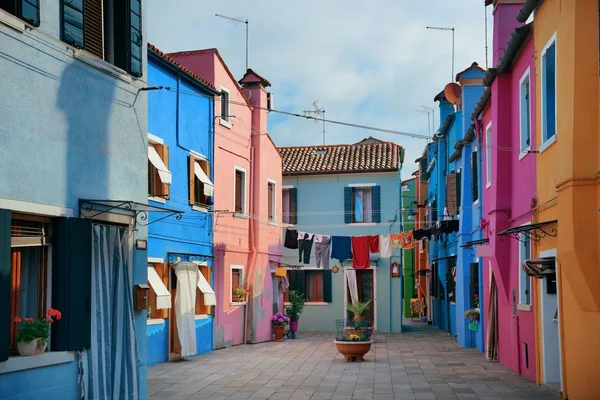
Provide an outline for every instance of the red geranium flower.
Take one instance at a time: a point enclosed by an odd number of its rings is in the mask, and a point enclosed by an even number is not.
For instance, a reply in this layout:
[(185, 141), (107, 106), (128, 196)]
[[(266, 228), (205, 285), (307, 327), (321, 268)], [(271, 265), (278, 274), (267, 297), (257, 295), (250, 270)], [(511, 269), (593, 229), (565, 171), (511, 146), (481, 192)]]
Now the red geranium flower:
[(29, 317), (30, 318), (24, 318), (23, 321), (31, 323), (33, 322), (33, 318)]
[(22, 321), (20, 317), (15, 317), (14, 320), (15, 323), (21, 323)]

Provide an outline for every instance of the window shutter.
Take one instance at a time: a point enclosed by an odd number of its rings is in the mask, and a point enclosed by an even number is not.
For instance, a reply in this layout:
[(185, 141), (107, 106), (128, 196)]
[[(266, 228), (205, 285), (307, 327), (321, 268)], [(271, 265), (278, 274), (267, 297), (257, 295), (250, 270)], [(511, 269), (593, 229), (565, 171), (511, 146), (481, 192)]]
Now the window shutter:
[(195, 159), (191, 156), (192, 155), (188, 156), (188, 163), (189, 167), (188, 170), (189, 192), (189, 204), (193, 205), (195, 202)]
[(11, 228), (12, 214), (10, 210), (4, 210), (0, 209), (0, 361), (4, 361), (8, 359), (8, 351), (10, 343), (10, 321), (11, 317), (10, 312), (11, 264)]
[(84, 1), (62, 0), (62, 25), (61, 40), (77, 48), (83, 49), (85, 45), (84, 34)]
[(352, 197), (353, 191), (351, 187), (345, 187), (344, 190), (344, 220), (346, 224), (352, 223), (353, 219), (352, 210)]
[(431, 266), (431, 273), (430, 292), (432, 297), (437, 298), (437, 286), (438, 288), (437, 281), (437, 263), (433, 263)]
[(291, 291), (293, 290), (303, 294), (306, 300), (305, 289), (305, 271), (301, 270), (288, 270), (289, 288), (288, 290)]
[(324, 301), (328, 303), (332, 303), (332, 271), (330, 270), (324, 270), (323, 273), (324, 295)]
[(477, 156), (477, 152), (472, 152), (471, 155), (471, 160), (472, 182), (472, 201), (474, 202), (479, 199), (478, 198), (478, 179)]
[(372, 200), (373, 206), (372, 204), (373, 210), (373, 222), (378, 223), (382, 222), (381, 221), (381, 187), (379, 186), (374, 186), (373, 189), (373, 196)]
[(115, 12), (114, 17), (115, 35), (115, 65), (125, 70), (132, 75), (138, 77), (142, 77), (142, 57), (143, 51), (142, 28), (141, 0), (116, 0), (114, 7)]
[(102, 0), (84, 0), (84, 22), (85, 30), (84, 28), (85, 40), (84, 38), (85, 49), (91, 53), (103, 59), (104, 59), (104, 34), (103, 23)]
[[(164, 163), (167, 168), (169, 168), (169, 150), (168, 146), (164, 145), (156, 144), (155, 147), (157, 151)], [(160, 187), (161, 187), (160, 192), (161, 197), (168, 199), (170, 198), (170, 185), (168, 184), (162, 183), (162, 179), (161, 181), (159, 177)]]
[(91, 348), (91, 309), (92, 235), (92, 224), (90, 220), (75, 218), (59, 218), (54, 221), (53, 228), (53, 250), (54, 254), (53, 263), (53, 307), (59, 310), (64, 314), (60, 322), (52, 325), (53, 345), (53, 351), (71, 351)]
[(452, 216), (457, 214), (457, 185), (456, 181), (457, 177), (456, 173), (453, 170), (446, 178), (446, 185), (447, 207), (448, 213)]
[(289, 218), (290, 224), (294, 224), (293, 225), (297, 224), (297, 190), (296, 188), (293, 188), (289, 189), (289, 199), (290, 205), (289, 210), (290, 208), (290, 214)]
[(456, 202), (457, 212), (460, 212), (461, 200), (461, 194), (462, 196), (461, 188), (462, 190), (461, 181), (461, 171), (460, 171), (456, 173)]

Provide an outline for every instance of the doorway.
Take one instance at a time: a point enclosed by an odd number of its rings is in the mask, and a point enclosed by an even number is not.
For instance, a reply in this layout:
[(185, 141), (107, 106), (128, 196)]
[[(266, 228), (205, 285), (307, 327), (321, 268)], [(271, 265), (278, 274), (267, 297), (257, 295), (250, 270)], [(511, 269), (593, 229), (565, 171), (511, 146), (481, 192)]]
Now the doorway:
[[(558, 294), (557, 275), (558, 277), (557, 264), (555, 260), (555, 273), (551, 274), (540, 280), (540, 306), (541, 322), (542, 364), (543, 368), (542, 375), (542, 383), (557, 391), (562, 391), (561, 353), (559, 333)], [(556, 257), (556, 249), (540, 252), (540, 257)]]
[(177, 324), (177, 320), (175, 309), (175, 302), (177, 291), (177, 279), (173, 268), (169, 268), (169, 275), (171, 298), (171, 307), (169, 312), (170, 316), (169, 321), (169, 331), (170, 335), (169, 344), (169, 361), (177, 360), (181, 359), (181, 344), (178, 331)]
[[(362, 302), (372, 301), (366, 311), (361, 315), (362, 319), (368, 321), (370, 327), (376, 329), (377, 318), (376, 317), (376, 286), (374, 269), (356, 270), (350, 268), (345, 271), (346, 277), (346, 283), (344, 293), (345, 298), (344, 305), (344, 318), (351, 321), (354, 317), (353, 313), (347, 309), (347, 305), (352, 303), (352, 292), (356, 290), (357, 301)], [(351, 288), (353, 285), (352, 280), (355, 278), (351, 275), (355, 275), (356, 288)]]

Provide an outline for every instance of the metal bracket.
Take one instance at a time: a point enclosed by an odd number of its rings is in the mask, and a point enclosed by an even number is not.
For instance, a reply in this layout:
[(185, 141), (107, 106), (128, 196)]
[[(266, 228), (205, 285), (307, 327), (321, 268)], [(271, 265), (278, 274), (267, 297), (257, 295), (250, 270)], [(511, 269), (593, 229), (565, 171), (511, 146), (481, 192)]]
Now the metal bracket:
[(546, 226), (557, 222), (557, 219), (552, 221), (549, 221), (516, 227), (507, 229), (501, 232), (497, 235), (502, 241), (504, 236), (508, 236), (521, 242), (524, 243), (531, 241), (537, 242), (546, 237), (557, 237), (558, 232), (556, 228), (546, 228)]
[[(88, 219), (93, 219), (103, 214), (118, 210), (124, 211), (126, 215), (133, 215), (136, 225), (146, 226), (165, 219), (174, 215), (176, 220), (181, 220), (183, 216), (183, 211), (168, 209), (144, 204), (132, 201), (94, 200), (81, 199), (79, 202), (80, 217)], [(149, 212), (159, 212), (167, 214), (149, 222)]]

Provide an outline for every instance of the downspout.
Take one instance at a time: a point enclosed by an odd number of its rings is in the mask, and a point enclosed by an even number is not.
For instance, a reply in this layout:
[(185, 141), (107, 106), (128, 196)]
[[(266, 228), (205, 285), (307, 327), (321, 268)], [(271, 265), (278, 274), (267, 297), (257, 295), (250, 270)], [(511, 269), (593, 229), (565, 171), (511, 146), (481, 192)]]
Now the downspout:
[[(390, 333), (392, 333), (392, 315), (393, 317), (392, 308), (393, 304), (392, 297), (392, 276), (390, 270), (389, 286), (389, 325)], [(393, 222), (390, 226), (389, 230), (389, 234), (391, 235), (393, 226), (397, 220), (398, 215), (395, 213)], [(401, 305), (402, 303), (403, 297), (402, 284), (401, 280), (401, 292), (402, 294), (400, 300)], [(400, 220), (400, 231), (403, 231), (402, 223)], [(400, 256), (401, 260), (403, 252), (402, 249), (400, 249)], [(400, 188), (402, 184), (402, 182), (400, 179)], [(390, 260), (390, 268), (391, 270), (391, 258)], [(401, 327), (400, 332), (403, 332)], [(402, 326), (402, 321), (400, 325)], [(401, 195), (401, 189), (400, 192)], [(402, 200), (401, 203), (402, 205)]]
[[(254, 213), (254, 195), (255, 189), (254, 187), (255, 179), (254, 175), (255, 171), (255, 150), (254, 146), (251, 146), (250, 163), (249, 186), (249, 203), (248, 208), (250, 212), (249, 219), (249, 242), (250, 252), (248, 256), (248, 267), (247, 285), (250, 286), (251, 279), (253, 278), (253, 269), (256, 252), (256, 247), (255, 243), (254, 230), (255, 223), (254, 218), (258, 218)], [(247, 345), (248, 313), (249, 301), (253, 301), (252, 293), (249, 294), (245, 307), (244, 314), (244, 334), (243, 343)], [(254, 287), (250, 288), (253, 292)]]

